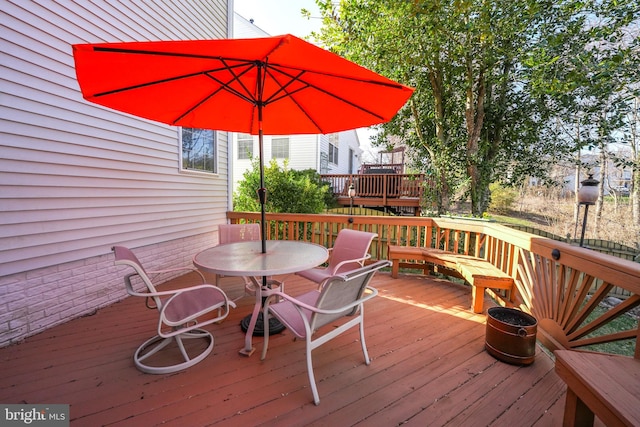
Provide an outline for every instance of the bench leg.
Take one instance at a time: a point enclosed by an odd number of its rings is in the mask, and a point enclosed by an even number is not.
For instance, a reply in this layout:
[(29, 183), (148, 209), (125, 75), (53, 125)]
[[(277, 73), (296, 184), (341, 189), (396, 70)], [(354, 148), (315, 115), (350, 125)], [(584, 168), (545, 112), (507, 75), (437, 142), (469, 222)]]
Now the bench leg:
[(392, 278), (396, 279), (398, 278), (399, 268), (399, 259), (395, 259), (393, 260), (392, 261), (392, 270), (391, 274)]
[(485, 289), (486, 288), (473, 285), (472, 288), (472, 309), (474, 313), (483, 313), (483, 308)]
[(563, 422), (563, 427), (572, 427), (593, 426), (594, 420), (594, 414), (570, 388), (567, 388), (565, 407)]

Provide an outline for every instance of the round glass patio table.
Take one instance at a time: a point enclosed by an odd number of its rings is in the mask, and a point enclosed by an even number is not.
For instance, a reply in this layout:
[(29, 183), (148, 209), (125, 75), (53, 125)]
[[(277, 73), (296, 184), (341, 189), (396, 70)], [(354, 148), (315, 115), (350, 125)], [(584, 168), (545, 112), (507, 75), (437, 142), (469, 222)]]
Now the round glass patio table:
[(261, 312), (263, 297), (268, 296), (269, 288), (264, 286), (267, 276), (289, 274), (313, 268), (325, 262), (328, 258), (329, 253), (325, 247), (312, 243), (297, 241), (275, 240), (267, 240), (266, 245), (266, 253), (262, 253), (262, 241), (244, 241), (215, 246), (204, 250), (195, 255), (193, 262), (196, 267), (202, 271), (229, 276), (242, 276), (249, 277), (254, 283), (256, 290), (256, 302), (248, 324), (245, 336), (245, 346), (239, 353), (249, 356), (254, 350), (251, 340), (253, 335), (256, 323)]

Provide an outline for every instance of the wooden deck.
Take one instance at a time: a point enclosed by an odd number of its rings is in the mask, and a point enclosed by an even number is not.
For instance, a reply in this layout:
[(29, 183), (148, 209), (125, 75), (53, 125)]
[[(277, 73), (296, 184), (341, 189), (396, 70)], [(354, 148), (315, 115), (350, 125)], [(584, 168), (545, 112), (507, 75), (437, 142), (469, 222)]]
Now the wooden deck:
[[(266, 361), (260, 361), (261, 338), (253, 338), (258, 351), (248, 359), (238, 354), (244, 340), (238, 322), (250, 312), (253, 299), (247, 296), (223, 323), (209, 327), (217, 338), (215, 350), (205, 361), (185, 371), (169, 375), (144, 375), (133, 367), (132, 353), (139, 344), (154, 333), (156, 313), (145, 309), (142, 299), (130, 298), (98, 311), (95, 315), (78, 319), (29, 338), (20, 344), (0, 349), (0, 403), (70, 403), (71, 426), (147, 426), (161, 424), (173, 426), (234, 425), (274, 425), (283, 426), (336, 425), (484, 426), (493, 425), (524, 426), (558, 426), (562, 424), (565, 387), (554, 371), (554, 362), (538, 347), (535, 364), (525, 367), (512, 366), (496, 360), (484, 351), (485, 316), (470, 312), (471, 291), (469, 287), (418, 275), (402, 275), (394, 281), (388, 273), (379, 273), (372, 282), (381, 294), (366, 306), (366, 337), (372, 364), (364, 365), (356, 331), (344, 335), (314, 351), (314, 363), (321, 401), (319, 407), (313, 404), (307, 378), (303, 342), (293, 341), (290, 332), (272, 336)], [(286, 291), (293, 295), (308, 289), (312, 284), (295, 276), (287, 276)], [(229, 278), (222, 285), (231, 297), (241, 295), (241, 287), (237, 279)], [(179, 282), (188, 284), (194, 278), (187, 276)], [(485, 308), (493, 303), (487, 299)]]

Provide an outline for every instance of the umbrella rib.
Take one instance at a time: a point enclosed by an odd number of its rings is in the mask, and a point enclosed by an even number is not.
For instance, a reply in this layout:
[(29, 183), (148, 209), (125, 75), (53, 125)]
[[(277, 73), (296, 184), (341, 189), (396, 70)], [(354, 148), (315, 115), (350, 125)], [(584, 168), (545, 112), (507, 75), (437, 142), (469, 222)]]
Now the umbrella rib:
[[(196, 72), (167, 78), (138, 84), (125, 87), (102, 92), (97, 93), (92, 95), (94, 97), (101, 97), (128, 91), (156, 85), (170, 82), (193, 77), (200, 75), (208, 75), (208, 73), (211, 73), (230, 68), (226, 65), (225, 67)], [(244, 67), (248, 64), (240, 64), (233, 66), (233, 68)]]
[[(354, 107), (355, 108), (380, 119), (384, 119), (384, 117), (376, 113), (334, 93), (328, 91), (299, 77), (310, 71), (301, 70), (302, 72), (296, 76), (286, 72), (284, 70), (276, 68), (272, 65), (270, 65), (268, 70), (276, 71), (290, 78), (291, 80), (287, 85), (291, 84), (294, 81), (299, 81), (307, 86), (296, 91), (299, 91), (311, 87), (329, 96)], [(341, 77), (349, 80), (363, 82), (370, 82), (368, 81), (362, 80), (323, 73), (319, 73), (317, 74), (328, 75), (335, 77)], [(314, 121), (309, 114), (296, 102), (295, 97), (291, 99), (295, 102), (310, 120)], [(269, 102), (276, 102), (271, 97)], [(370, 83), (376, 83), (375, 81)], [(380, 84), (384, 84), (381, 81)], [(283, 96), (277, 99), (283, 98)], [(279, 91), (275, 93), (281, 92)]]
[(211, 93), (210, 93), (204, 98), (198, 102), (175, 119), (172, 121), (172, 125), (175, 125), (182, 119), (194, 110), (211, 98), (224, 89), (221, 87)]
[[(314, 125), (321, 132), (321, 128), (320, 126), (297, 101), (293, 95), (308, 88), (310, 85), (299, 78), (306, 72), (302, 69), (297, 76), (289, 76), (290, 80), (284, 85), (274, 78), (273, 81), (277, 83), (280, 88), (268, 99), (263, 102), (263, 106), (271, 103), (276, 102), (282, 99), (287, 98), (291, 99), (304, 114)], [(301, 82), (306, 86), (291, 91), (287, 91), (287, 87), (291, 85), (295, 81)], [(273, 77), (270, 68), (267, 68), (265, 75), (268, 73)]]
[[(274, 76), (270, 68), (266, 68), (266, 74), (272, 75), (274, 83), (278, 83), (279, 89), (272, 94), (267, 100), (264, 100), (264, 103), (267, 104), (277, 101), (309, 87), (310, 85), (299, 78), (306, 72), (301, 71), (298, 75), (294, 76), (283, 73), (291, 79), (285, 84), (280, 83)], [(291, 85), (294, 81), (298, 81), (306, 85), (304, 87), (296, 89), (292, 91), (287, 91), (287, 87)]]
[[(285, 68), (294, 71), (300, 71), (308, 74), (310, 73), (323, 76), (359, 82), (397, 89), (401, 89), (406, 86), (390, 80), (388, 81), (381, 81), (370, 79), (366, 79), (339, 74), (309, 69), (287, 65), (279, 64), (275, 64), (271, 63), (269, 67), (276, 69), (280, 72), (291, 77), (291, 74), (283, 72)], [(386, 78), (384, 76), (380, 76)]]
[[(235, 66), (227, 66), (226, 60), (222, 59), (222, 63), (226, 66), (226, 69), (230, 72), (233, 77), (230, 81), (224, 82), (215, 76), (208, 73), (206, 75), (211, 79), (215, 81), (221, 85), (221, 89), (227, 90), (229, 92), (241, 98), (250, 103), (256, 104), (257, 100), (251, 96), (251, 92), (240, 78), (249, 71), (256, 66), (254, 62), (252, 67), (247, 68), (237, 75), (234, 71)], [(232, 81), (237, 81), (246, 94), (243, 94), (242, 92), (231, 87), (229, 85)]]
[[(204, 75), (220, 84), (220, 88), (209, 94), (179, 116), (173, 121), (173, 125), (178, 122), (197, 108), (206, 102), (222, 90), (224, 90), (246, 101), (255, 105), (256, 101), (249, 96), (251, 93), (240, 79), (240, 77), (249, 71), (251, 67), (247, 68), (238, 74), (234, 73), (235, 66), (226, 66), (226, 62), (222, 60), (226, 67), (221, 69), (226, 69), (231, 73), (233, 77), (230, 81), (226, 83), (205, 71)], [(236, 80), (242, 87), (248, 95), (246, 95), (239, 91), (227, 85)]]
[(253, 64), (254, 61), (243, 58), (222, 57), (222, 56), (176, 52), (158, 51), (145, 50), (141, 49), (132, 49), (108, 47), (93, 46), (93, 50), (97, 52), (119, 53), (158, 56), (164, 56), (199, 59), (206, 59), (222, 61), (236, 61), (244, 64), (242, 65)]

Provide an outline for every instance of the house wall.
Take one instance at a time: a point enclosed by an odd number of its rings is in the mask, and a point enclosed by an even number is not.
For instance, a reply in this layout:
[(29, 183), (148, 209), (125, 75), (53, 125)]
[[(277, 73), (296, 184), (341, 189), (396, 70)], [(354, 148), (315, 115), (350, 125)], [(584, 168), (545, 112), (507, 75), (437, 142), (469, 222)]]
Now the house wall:
[(246, 38), (265, 37), (269, 37), (269, 34), (263, 30), (246, 18), (234, 12), (233, 29), (233, 38)]
[[(355, 130), (339, 132), (338, 152), (339, 156), (337, 164), (328, 162), (329, 140), (328, 135), (290, 135), (290, 156), (288, 160), (288, 168), (296, 170), (312, 169), (322, 174), (343, 174), (358, 173), (361, 164), (362, 150), (359, 145), (359, 139)], [(231, 155), (233, 159), (233, 191), (236, 191), (245, 171), (251, 167), (251, 159), (238, 159), (238, 150), (237, 135), (233, 135), (233, 151)], [(263, 139), (264, 163), (268, 164), (272, 159), (271, 142), (272, 136), (264, 134)], [(253, 156), (257, 159), (259, 151), (258, 137), (254, 135)], [(350, 148), (353, 153), (353, 169), (349, 169)], [(282, 159), (277, 159), (279, 164), (285, 163)]]
[[(289, 149), (288, 168), (296, 170), (313, 169), (318, 171), (318, 135), (288, 135), (289, 139)], [(251, 166), (251, 159), (238, 159), (238, 152), (237, 135), (233, 134), (233, 151), (231, 155), (233, 156), (233, 191), (237, 190), (239, 182), (244, 179), (243, 175)], [(272, 138), (279, 136), (263, 135), (263, 152), (265, 165), (269, 164), (272, 160)], [(258, 136), (254, 136), (253, 153), (254, 158), (259, 158), (259, 140)], [(284, 165), (284, 159), (277, 159), (277, 161), (280, 165)]]
[[(359, 139), (356, 130), (352, 130), (350, 131), (344, 131), (339, 133), (339, 161), (337, 165), (333, 164), (330, 164), (330, 173), (345, 174), (358, 173), (361, 163), (362, 149), (360, 148)], [(350, 148), (353, 152), (353, 161), (352, 163), (353, 167), (351, 171), (349, 168)]]
[(232, 0), (132, 0), (125, 2), (93, 2), (0, 0), (0, 79), (3, 85), (0, 106), (0, 347), (52, 326), (92, 311), (124, 297), (123, 268), (114, 268), (110, 247), (115, 244), (130, 246), (147, 265), (191, 265), (192, 254), (216, 241), (215, 225), (225, 221), (228, 187), (227, 132), (218, 132), (218, 174), (186, 173), (180, 171), (179, 129), (106, 109), (83, 100), (76, 81), (71, 48), (72, 44), (114, 41), (225, 38), (230, 35)]
[[(360, 161), (362, 154), (362, 150), (359, 144), (359, 139), (355, 130), (344, 131), (338, 133), (338, 163), (328, 163), (326, 172), (322, 171), (321, 173), (334, 174), (343, 174), (358, 173), (360, 166)], [(320, 152), (329, 154), (329, 139), (325, 137), (321, 139)], [(353, 170), (349, 170), (349, 149), (353, 150)]]

